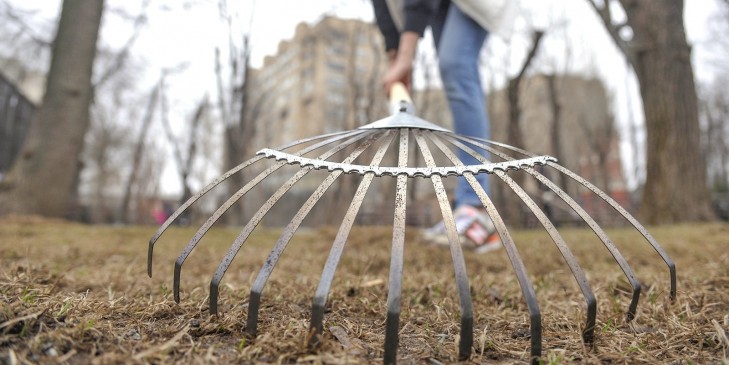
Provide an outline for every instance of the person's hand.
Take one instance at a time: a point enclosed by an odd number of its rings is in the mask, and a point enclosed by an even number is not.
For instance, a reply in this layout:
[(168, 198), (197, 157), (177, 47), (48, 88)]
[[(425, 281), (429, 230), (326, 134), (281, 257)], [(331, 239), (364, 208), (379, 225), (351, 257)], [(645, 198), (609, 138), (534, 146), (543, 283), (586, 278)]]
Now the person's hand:
[(410, 89), (413, 66), (413, 62), (419, 36), (416, 32), (406, 31), (401, 34), (399, 48), (395, 50), (388, 51), (388, 68), (383, 77), (382, 82), (386, 95), (388, 95), (393, 84), (397, 82), (402, 82), (409, 91)]
[(403, 83), (408, 90), (410, 90), (413, 66), (411, 61), (401, 59), (399, 56), (392, 62), (390, 64), (382, 80), (383, 86), (385, 91), (388, 96), (391, 88), (394, 83), (399, 82)]

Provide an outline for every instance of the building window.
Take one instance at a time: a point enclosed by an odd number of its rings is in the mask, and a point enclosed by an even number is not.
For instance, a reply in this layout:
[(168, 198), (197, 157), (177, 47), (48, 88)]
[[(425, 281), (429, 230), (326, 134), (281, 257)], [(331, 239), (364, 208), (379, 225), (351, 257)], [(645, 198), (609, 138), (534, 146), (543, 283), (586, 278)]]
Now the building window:
[(329, 60), (327, 63), (327, 66), (330, 71), (337, 73), (344, 73), (346, 68), (343, 63)]
[(302, 81), (302, 92), (301, 90), (302, 96), (308, 96), (313, 93), (314, 87), (314, 83), (310, 81)]
[(346, 112), (343, 108), (329, 107), (326, 111), (326, 125), (340, 125), (343, 123), (346, 116)]
[(346, 41), (347, 35), (343, 32), (335, 30), (331, 30), (327, 33), (329, 37), (332, 42), (342, 42)]
[(340, 90), (340, 91), (346, 88), (347, 84), (346, 79), (343, 75), (333, 75), (329, 75), (327, 79), (327, 83), (328, 87), (334, 90)]
[(343, 56), (347, 53), (343, 44), (332, 44), (327, 47), (327, 55), (331, 57), (341, 57)]
[(346, 100), (344, 96), (342, 94), (338, 93), (328, 93), (326, 99), (328, 104), (331, 105), (336, 106), (340, 106), (344, 105)]

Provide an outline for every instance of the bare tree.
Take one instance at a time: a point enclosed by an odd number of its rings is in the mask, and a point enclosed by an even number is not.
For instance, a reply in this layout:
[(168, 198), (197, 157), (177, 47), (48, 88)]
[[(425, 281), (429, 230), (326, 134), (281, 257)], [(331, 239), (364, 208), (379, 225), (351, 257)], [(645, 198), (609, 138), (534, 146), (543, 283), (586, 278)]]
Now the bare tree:
[(93, 95), (91, 80), (96, 52), (96, 46), (104, 5), (103, 0), (64, 0), (53, 47), (43, 105), (33, 117), (27, 139), (17, 161), (0, 187), (0, 213), (22, 213), (58, 217), (63, 217), (68, 213), (72, 198), (76, 189), (77, 171), (80, 167), (80, 156), (84, 136), (89, 126), (89, 108)]
[(92, 222), (114, 223), (118, 220), (118, 207), (113, 205), (111, 201), (112, 192), (122, 184), (122, 176), (120, 172), (126, 160), (119, 158), (120, 153), (128, 144), (128, 128), (116, 120), (118, 111), (122, 107), (116, 103), (108, 106), (113, 108), (115, 104), (118, 108), (111, 111), (97, 103), (92, 106), (92, 117), (94, 125), (87, 135), (87, 140), (84, 147), (84, 160), (86, 165), (83, 179), (88, 186), (88, 219)]
[(139, 177), (145, 175), (141, 171), (146, 144), (147, 135), (150, 129), (158, 102), (159, 93), (162, 82), (161, 79), (151, 92), (148, 101), (140, 128), (138, 137), (135, 144), (129, 176), (126, 181), (124, 192), (120, 208), (120, 219), (122, 223), (130, 223), (130, 206), (133, 199), (134, 187)]
[(729, 193), (729, 97), (725, 94), (726, 77), (722, 77), (717, 80), (703, 89), (704, 91), (701, 100), (701, 108), (705, 121), (705, 125), (702, 138), (703, 153), (707, 160), (709, 174), (708, 177), (714, 192), (725, 193)]
[(179, 200), (180, 206), (192, 196), (192, 191), (190, 177), (194, 161), (197, 156), (198, 146), (198, 142), (201, 141), (200, 130), (200, 125), (206, 114), (209, 104), (207, 94), (199, 101), (194, 113), (187, 128), (188, 136), (184, 142), (173, 133), (168, 114), (166, 96), (164, 86), (161, 88), (161, 120), (168, 140), (173, 149), (173, 154), (181, 184), (183, 188), (183, 192)]
[[(687, 42), (683, 20), (684, 2), (663, 0), (608, 0), (604, 1), (588, 0), (590, 4), (601, 18), (611, 38), (630, 63), (638, 78), (644, 108), (647, 136), (646, 181), (640, 211), (643, 218), (651, 224), (711, 219), (708, 188), (706, 181), (706, 165), (700, 150), (700, 132), (696, 91), (691, 63), (691, 49)], [(627, 17), (626, 22), (619, 22), (614, 19), (612, 7), (621, 6)]]
[[(36, 18), (37, 14), (33, 11), (25, 11), (14, 8), (7, 0), (0, 3), (0, 23), (4, 25), (0, 27), (0, 41), (3, 47), (0, 50), (0, 56), (4, 58), (3, 62), (8, 63), (17, 60), (23, 60), (25, 67), (36, 70), (45, 69), (52, 42), (50, 38), (52, 34), (52, 24), (34, 24), (30, 20)], [(0, 65), (3, 68), (7, 65)]]
[(535, 31), (532, 35), (532, 42), (531, 47), (517, 74), (508, 80), (507, 94), (508, 96), (509, 114), (507, 143), (519, 147), (524, 146), (520, 122), (521, 116), (520, 93), (520, 86), (523, 79), (537, 52), (543, 36), (545, 32)]
[[(265, 94), (257, 94), (255, 100), (251, 100), (250, 32), (253, 16), (251, 12), (247, 29), (238, 34), (233, 25), (233, 15), (229, 13), (226, 0), (219, 0), (220, 19), (227, 23), (229, 40), (227, 52), (228, 58), (227, 67), (224, 71), (220, 49), (216, 49), (216, 78), (218, 86), (218, 107), (224, 126), (223, 136), (224, 140), (224, 170), (228, 170), (236, 166), (244, 159), (251, 155), (252, 142), (256, 134), (256, 121), (260, 113), (261, 106), (265, 100)], [(243, 220), (245, 211), (243, 206), (240, 202), (229, 209), (227, 218), (229, 223), (240, 224)], [(245, 177), (243, 173), (238, 173), (230, 177), (226, 184), (228, 191), (227, 196), (232, 196), (243, 184)]]
[[(520, 102), (521, 84), (539, 48), (544, 32), (540, 31), (535, 31), (532, 35), (532, 43), (528, 53), (522, 64), (518, 73), (513, 77), (508, 79), (507, 92), (508, 108), (507, 143), (514, 146), (520, 147), (524, 147), (524, 139), (522, 135), (521, 124), (521, 115), (522, 111)], [(505, 205), (504, 215), (510, 219), (513, 224), (518, 225), (522, 223), (522, 216), (523, 212), (521, 204), (514, 204), (506, 203), (504, 193), (506, 188), (502, 186), (500, 197)], [(523, 186), (523, 175), (517, 175), (515, 180)]]
[[(562, 144), (561, 134), (563, 120), (562, 113), (562, 103), (559, 97), (557, 82), (557, 76), (554, 74), (550, 74), (546, 76), (548, 87), (549, 101), (551, 113), (552, 125), (550, 132), (550, 138), (553, 156), (559, 161), (565, 160), (564, 159)], [(558, 174), (557, 179), (558, 186), (565, 190), (568, 188), (564, 174)]]
[(596, 179), (595, 184), (602, 190), (609, 195), (611, 195), (611, 189), (609, 181), (610, 177), (608, 171), (608, 161), (610, 153), (613, 149), (613, 143), (617, 136), (612, 115), (608, 115), (604, 122), (597, 125), (590, 126), (585, 123), (578, 123), (582, 131), (587, 149), (586, 153), (591, 157), (595, 157), (595, 161), (590, 161), (589, 167), (591, 170), (591, 176)]

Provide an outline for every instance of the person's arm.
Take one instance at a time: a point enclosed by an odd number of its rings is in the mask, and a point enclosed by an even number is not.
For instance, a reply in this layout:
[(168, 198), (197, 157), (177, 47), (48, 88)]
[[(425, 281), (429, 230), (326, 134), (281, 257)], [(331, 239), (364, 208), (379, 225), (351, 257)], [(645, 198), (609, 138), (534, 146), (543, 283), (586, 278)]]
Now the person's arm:
[(384, 37), (385, 41), (385, 50), (389, 53), (398, 49), (399, 43), (399, 32), (389, 11), (386, 0), (372, 0), (377, 25)]
[(405, 0), (403, 9), (404, 17), (403, 31), (399, 33), (388, 8), (386, 0), (373, 0), (373, 4), (378, 26), (385, 37), (386, 47), (389, 62), (388, 69), (382, 81), (387, 94), (394, 82), (401, 82), (409, 89), (418, 40), (423, 36), (425, 29), (436, 10), (437, 1), (429, 0)]
[(437, 9), (436, 8), (439, 3), (438, 1), (430, 0), (405, 0), (403, 7), (404, 22), (402, 32), (407, 32), (409, 31), (417, 33), (421, 38), (423, 35), (425, 30)]
[(418, 42), (420, 35), (413, 31), (406, 31), (401, 34), (399, 42), (399, 47), (395, 55), (388, 54), (389, 57), (394, 57), (389, 66), (382, 80), (385, 91), (389, 94), (389, 90), (394, 82), (402, 82), (409, 91), (410, 86), (414, 60)]

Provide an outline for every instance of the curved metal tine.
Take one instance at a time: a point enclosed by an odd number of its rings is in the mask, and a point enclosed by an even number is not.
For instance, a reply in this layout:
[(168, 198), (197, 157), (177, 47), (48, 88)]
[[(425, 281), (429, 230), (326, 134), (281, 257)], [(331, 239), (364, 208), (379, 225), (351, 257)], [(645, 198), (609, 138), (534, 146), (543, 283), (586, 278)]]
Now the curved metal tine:
[[(217, 314), (217, 307), (219, 283), (238, 252), (249, 236), (262, 219), (279, 199), (304, 176), (314, 168), (306, 167), (301, 169), (295, 174), (274, 193), (259, 209), (249, 221), (234, 241), (226, 255), (220, 263), (213, 276), (210, 286), (210, 314)], [(345, 148), (367, 136), (373, 135), (368, 133), (366, 134), (358, 134), (349, 140), (342, 143), (323, 153), (319, 158), (326, 159)], [(304, 150), (299, 153), (307, 153), (308, 151)], [(279, 163), (285, 163), (284, 161)]]
[[(376, 174), (370, 172), (365, 174), (355, 193), (351, 204), (347, 211), (332, 245), (331, 249), (323, 270), (320, 281), (313, 300), (308, 347), (315, 347), (318, 343), (318, 336), (322, 333), (325, 308), (328, 295), (334, 275), (344, 249), (345, 244), (355, 220), (355, 218), (368, 191), (370, 185)], [(369, 166), (379, 166), (394, 137), (394, 134), (390, 134), (379, 147)]]
[[(251, 189), (272, 173), (286, 164), (286, 161), (280, 161), (270, 167), (261, 173), (242, 187), (214, 212), (214, 213), (198, 230), (181, 252), (175, 263), (173, 282), (173, 294), (175, 301), (179, 303), (180, 279), (182, 266), (193, 250), (199, 242), (209, 230), (216, 221), (234, 204)], [(348, 141), (341, 145), (335, 147), (323, 155), (333, 154), (350, 144), (366, 136), (367, 135), (358, 133)], [(306, 153), (333, 142), (331, 138), (306, 148), (296, 153), (302, 154)], [(336, 137), (332, 139), (340, 140), (341, 138)]]
[[(528, 207), (537, 218), (550, 236), (558, 248), (570, 269), (585, 299), (587, 312), (585, 327), (582, 333), (583, 341), (590, 344), (593, 341), (597, 310), (597, 302), (594, 294), (582, 269), (571, 251), (562, 237), (552, 223), (544, 213), (538, 206), (520, 186), (503, 171), (496, 170), (495, 174), (513, 190)], [(471, 148), (456, 140), (449, 136), (444, 136), (443, 139), (485, 164), (490, 162)], [(461, 163), (455, 153), (446, 147), (442, 141), (432, 134), (431, 139), (439, 148), (454, 164), (458, 165)]]
[[(599, 189), (593, 184), (566, 168), (554, 162), (548, 162), (547, 165), (561, 172), (590, 190), (611, 206), (637, 229), (660, 256), (669, 269), (670, 283), (671, 287), (669, 296), (672, 301), (675, 301), (677, 289), (676, 269), (673, 261), (658, 242), (647, 230), (644, 226), (612, 198)], [(505, 148), (524, 155), (528, 157), (535, 157), (536, 155), (522, 149), (496, 142), (484, 140), (476, 138), (468, 138), (471, 139), (481, 141)]]
[[(408, 176), (400, 174), (396, 179), (396, 191), (392, 241), (387, 303), (386, 327), (384, 349), (384, 364), (395, 364), (397, 360), (397, 350), (399, 342), (399, 323), (401, 307), (404, 247), (406, 216), (407, 184)], [(407, 167), (408, 161), (409, 135), (409, 128), (400, 129), (398, 156), (398, 168)]]
[(171, 215), (158, 229), (149, 242), (147, 264), (147, 272), (149, 277), (152, 277), (152, 266), (154, 246), (156, 242), (172, 223), (192, 204), (223, 181), (227, 179), (232, 175), (254, 163), (264, 158), (264, 156), (255, 156), (225, 173), (225, 174), (216, 179), (196, 194), (190, 198)]
[[(440, 176), (434, 174), (431, 178), (443, 217), (453, 262), (461, 309), (461, 325), (459, 351), (459, 360), (464, 360), (470, 357), (471, 349), (473, 342), (473, 309), (469, 283), (462, 249), (459, 237), (456, 229), (455, 222), (447, 195)], [(427, 167), (435, 167), (435, 162), (429, 148), (422, 135), (422, 131), (415, 130), (414, 135)], [(463, 176), (469, 176), (468, 173)]]
[[(573, 199), (565, 192), (550, 180), (532, 168), (527, 167), (523, 170), (537, 179), (548, 188), (553, 191), (579, 215), (588, 225), (603, 243), (620, 267), (632, 288), (631, 302), (629, 304), (626, 316), (626, 321), (632, 321), (635, 317), (636, 312), (641, 290), (641, 285), (635, 277), (634, 272), (618, 249), (606, 233), (586, 211)], [(467, 137), (456, 138), (460, 139), (465, 138), (467, 142), (484, 149), (495, 154), (500, 154), (502, 158), (511, 158), (496, 151), (484, 144)]]
[[(261, 294), (266, 283), (277, 263), (280, 257), (298, 228), (313, 207), (321, 198), (326, 191), (344, 171), (336, 170), (329, 175), (325, 179), (302, 206), (291, 221), (284, 229), (281, 235), (263, 265), (251, 289), (248, 308), (247, 331), (250, 335), (255, 336), (257, 331), (257, 322), (260, 305)], [(372, 135), (362, 143), (346, 158), (341, 163), (348, 164), (352, 162), (378, 138), (384, 134), (389, 135), (388, 131)]]
[[(490, 216), (501, 239), (521, 287), (530, 316), (531, 350), (530, 355), (531, 363), (537, 364), (541, 356), (542, 336), (542, 330), (541, 315), (539, 306), (533, 286), (529, 280), (527, 272), (517, 248), (504, 222), (493, 203), (472, 173), (466, 173), (464, 176), (476, 193)], [(451, 151), (445, 155), (449, 158), (456, 157), (451, 161), (455, 164), (463, 164)]]
[[(211, 182), (200, 191), (189, 199), (181, 206), (162, 224), (151, 238), (149, 242), (147, 267), (148, 275), (152, 277), (152, 262), (154, 245), (159, 238), (174, 221), (191, 205), (201, 197), (232, 175), (238, 172), (261, 159), (265, 156), (255, 156), (230, 170)], [(295, 141), (277, 148), (283, 150), (302, 144), (324, 138), (328, 138), (334, 136), (339, 136), (326, 141), (327, 144), (354, 134), (360, 131), (347, 131), (322, 135)]]
[(562, 166), (556, 163), (548, 162), (547, 165), (563, 173), (587, 188), (610, 205), (632, 224), (644, 237), (664, 261), (669, 270), (670, 280), (670, 292), (669, 296), (671, 301), (675, 301), (677, 292), (676, 268), (674, 263), (667, 253), (652, 235), (648, 232), (646, 228), (641, 224), (619, 204), (613, 199), (594, 185), (578, 175)]

